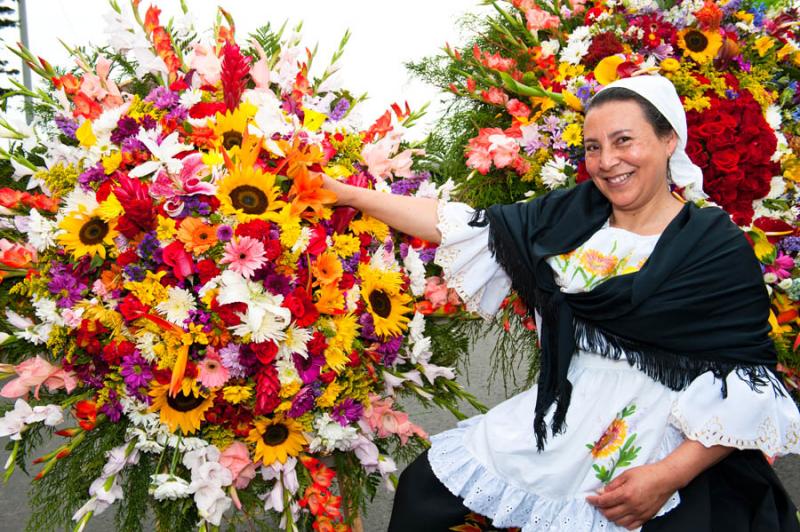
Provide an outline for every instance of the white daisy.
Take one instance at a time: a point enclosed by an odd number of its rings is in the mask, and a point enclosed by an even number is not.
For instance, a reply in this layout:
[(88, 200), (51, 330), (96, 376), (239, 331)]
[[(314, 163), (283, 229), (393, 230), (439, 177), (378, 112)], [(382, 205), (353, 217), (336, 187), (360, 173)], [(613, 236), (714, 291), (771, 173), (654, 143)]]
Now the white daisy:
[(177, 325), (182, 325), (185, 320), (189, 318), (189, 312), (196, 310), (197, 306), (193, 295), (190, 291), (177, 287), (170, 287), (168, 291), (168, 299), (160, 303), (155, 307), (158, 312), (165, 316), (168, 321)]

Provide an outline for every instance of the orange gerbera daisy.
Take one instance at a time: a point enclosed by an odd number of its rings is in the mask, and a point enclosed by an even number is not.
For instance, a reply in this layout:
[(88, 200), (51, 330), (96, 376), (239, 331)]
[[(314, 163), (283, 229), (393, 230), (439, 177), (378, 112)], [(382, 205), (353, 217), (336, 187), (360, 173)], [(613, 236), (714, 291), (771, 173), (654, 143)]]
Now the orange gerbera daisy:
[(315, 279), (315, 283), (321, 285), (330, 285), (336, 283), (341, 279), (343, 272), (343, 268), (341, 262), (334, 252), (325, 252), (318, 256), (312, 267), (312, 273)]
[(319, 291), (317, 291), (318, 297), (315, 306), (320, 313), (332, 315), (340, 314), (344, 312), (344, 298), (342, 293), (337, 284), (329, 284), (327, 285), (323, 285)]
[(206, 224), (198, 218), (188, 217), (182, 221), (177, 232), (177, 237), (188, 251), (196, 255), (201, 254), (217, 243), (216, 227), (211, 225)]

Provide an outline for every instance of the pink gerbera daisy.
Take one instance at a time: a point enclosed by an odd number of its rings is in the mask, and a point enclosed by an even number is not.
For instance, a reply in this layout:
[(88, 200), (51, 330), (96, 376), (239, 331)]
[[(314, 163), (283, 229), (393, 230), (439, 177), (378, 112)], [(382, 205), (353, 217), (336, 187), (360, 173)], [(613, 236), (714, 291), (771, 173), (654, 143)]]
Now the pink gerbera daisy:
[(233, 240), (227, 243), (224, 249), (224, 254), (220, 262), (224, 264), (230, 264), (230, 269), (240, 274), (245, 277), (249, 278), (263, 265), (266, 260), (266, 254), (264, 246), (260, 241), (248, 236), (243, 236), (235, 240)]
[(219, 356), (216, 351), (209, 348), (205, 358), (198, 363), (198, 379), (205, 387), (212, 388), (222, 386), (230, 378), (229, 370), (223, 365)]

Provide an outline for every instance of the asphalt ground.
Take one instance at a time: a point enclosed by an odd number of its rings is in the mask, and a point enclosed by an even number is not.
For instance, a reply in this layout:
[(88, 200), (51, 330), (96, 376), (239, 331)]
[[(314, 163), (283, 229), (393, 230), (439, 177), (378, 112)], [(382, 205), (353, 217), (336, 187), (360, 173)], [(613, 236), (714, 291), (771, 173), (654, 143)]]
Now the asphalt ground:
[[(488, 354), (491, 350), (493, 339), (488, 338), (476, 346), (471, 356), (467, 372), (459, 378), (463, 385), (482, 402), (488, 406), (496, 405), (507, 397), (501, 382), (492, 382), (490, 378), (490, 363)], [(30, 512), (27, 502), (27, 495), (30, 479), (18, 471), (7, 484), (0, 487), (0, 532), (14, 532), (23, 531)], [(404, 405), (412, 420), (432, 434), (452, 428), (457, 422), (450, 412), (427, 409), (412, 401)], [(382, 489), (370, 505), (363, 521), (365, 532), (381, 532), (386, 530), (391, 509), (392, 494)], [(795, 504), (800, 505), (800, 456), (795, 455), (779, 459), (774, 466)], [(91, 520), (85, 531), (106, 532), (113, 530), (113, 508)], [(0, 450), (0, 464), (4, 464), (8, 453), (4, 450)], [(475, 413), (467, 406), (463, 409), (466, 414)], [(31, 470), (35, 473), (38, 469), (34, 466)]]

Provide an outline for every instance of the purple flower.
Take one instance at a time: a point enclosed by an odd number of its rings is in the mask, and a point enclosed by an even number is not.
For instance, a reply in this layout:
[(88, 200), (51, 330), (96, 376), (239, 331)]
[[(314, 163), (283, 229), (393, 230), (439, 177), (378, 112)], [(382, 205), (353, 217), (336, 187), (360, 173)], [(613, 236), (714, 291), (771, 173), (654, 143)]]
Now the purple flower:
[(433, 247), (425, 247), (425, 248), (418, 250), (419, 255), (420, 259), (423, 263), (429, 263), (433, 261), (435, 257), (437, 248)]
[(147, 130), (155, 129), (158, 124), (156, 120), (150, 115), (146, 115), (141, 118), (140, 123), (141, 127)]
[(241, 378), (247, 375), (247, 370), (240, 362), (240, 350), (238, 345), (231, 343), (219, 350), (220, 359), (224, 367), (229, 371), (232, 378)]
[(120, 365), (121, 369), (120, 372), (130, 393), (139, 395), (141, 388), (146, 388), (153, 375), (149, 364), (142, 356), (138, 349), (131, 354), (123, 357)]
[(421, 184), (422, 178), (418, 177), (413, 177), (411, 178), (403, 179), (395, 181), (391, 184), (391, 190), (393, 194), (401, 195), (405, 195), (407, 196), (413, 194), (418, 189), (420, 184)]
[(75, 139), (75, 133), (78, 127), (77, 121), (66, 116), (62, 115), (56, 115), (54, 120), (55, 120), (57, 126), (61, 131), (64, 135), (72, 139)]
[(173, 109), (166, 115), (166, 119), (170, 120), (174, 120), (178, 122), (185, 121), (188, 117), (188, 110), (182, 106), (178, 106)]
[(800, 237), (794, 236), (788, 236), (781, 241), (780, 245), (787, 254), (796, 253), (800, 252)]
[(386, 366), (393, 366), (397, 359), (399, 350), (402, 344), (403, 339), (402, 336), (395, 336), (377, 347), (377, 352), (381, 353), (382, 357), (382, 363)]
[(146, 151), (147, 149), (145, 145), (141, 141), (133, 137), (129, 137), (124, 139), (120, 146), (122, 152), (129, 153), (137, 151)]
[(278, 295), (286, 296), (291, 292), (290, 279), (284, 275), (278, 274), (271, 274), (266, 277), (264, 283), (265, 287), (270, 293)]
[(222, 224), (217, 229), (217, 237), (219, 241), (225, 242), (230, 241), (233, 236), (233, 229), (228, 225)]
[(87, 288), (86, 284), (81, 282), (78, 278), (69, 271), (69, 268), (61, 264), (54, 262), (50, 272), (51, 279), (47, 286), (51, 294), (61, 296), (56, 303), (59, 308), (71, 308), (81, 297), (81, 293)]
[(109, 420), (116, 423), (120, 420), (123, 410), (122, 406), (118, 398), (117, 392), (115, 390), (111, 389), (108, 394), (108, 401), (100, 407), (100, 411), (106, 415)]
[(295, 367), (302, 381), (306, 384), (312, 383), (320, 377), (321, 368), (325, 363), (325, 359), (323, 355), (313, 355), (309, 354), (305, 358), (298, 354), (294, 354), (293, 357)]
[(184, 209), (179, 217), (186, 217), (191, 215), (208, 216), (211, 212), (211, 207), (198, 196), (186, 196), (184, 199)]
[(103, 183), (108, 180), (109, 176), (107, 176), (103, 167), (102, 163), (98, 163), (94, 166), (90, 167), (78, 176), (78, 182), (85, 191), (88, 191), (92, 189), (92, 185), (98, 185)]
[(342, 119), (346, 114), (350, 108), (350, 102), (346, 98), (342, 98), (337, 101), (335, 106), (328, 116), (331, 121), (338, 121)]
[(166, 87), (158, 86), (151, 91), (145, 99), (145, 101), (151, 102), (159, 109), (170, 109), (179, 103), (179, 95)]
[(129, 280), (135, 282), (139, 282), (145, 279), (146, 273), (144, 269), (138, 265), (134, 264), (127, 264), (123, 269), (123, 275)]
[(361, 418), (364, 409), (362, 404), (349, 397), (347, 397), (340, 403), (334, 407), (331, 413), (331, 417), (344, 426), (356, 421)]
[(357, 269), (360, 262), (360, 252), (356, 252), (353, 256), (342, 260), (343, 266), (343, 271), (350, 273), (354, 273)]
[(301, 416), (313, 408), (316, 399), (320, 394), (318, 387), (319, 386), (305, 385), (294, 398), (292, 402), (292, 406), (287, 414), (288, 418), (296, 418)]
[(136, 120), (128, 116), (124, 116), (118, 120), (116, 128), (111, 132), (111, 141), (116, 144), (121, 144), (126, 138), (134, 137), (138, 134), (140, 127)]

